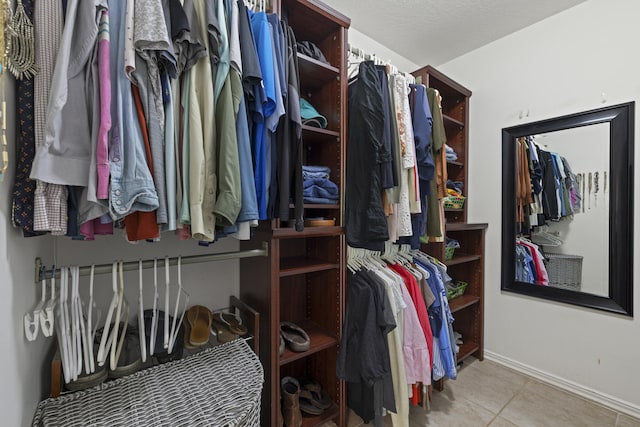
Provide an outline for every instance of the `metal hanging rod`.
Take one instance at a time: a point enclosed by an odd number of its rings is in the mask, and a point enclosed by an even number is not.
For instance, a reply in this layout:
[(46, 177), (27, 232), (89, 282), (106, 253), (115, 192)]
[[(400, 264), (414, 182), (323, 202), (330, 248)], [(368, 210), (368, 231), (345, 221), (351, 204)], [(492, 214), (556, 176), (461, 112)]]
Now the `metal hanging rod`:
[[(184, 265), (215, 261), (263, 256), (268, 256), (268, 242), (262, 242), (262, 249), (256, 249), (198, 255), (181, 256), (181, 262)], [(35, 260), (35, 282), (40, 283), (43, 278), (42, 274), (44, 265), (38, 256)], [(107, 274), (112, 272), (112, 264), (95, 264), (95, 274)], [(130, 261), (122, 263), (124, 271), (133, 271), (139, 269), (139, 261)], [(91, 270), (91, 266), (80, 266), (80, 275), (85, 276), (89, 275)], [(144, 269), (152, 268), (154, 264), (154, 259), (143, 260), (142, 265)], [(169, 257), (169, 266), (175, 266), (178, 262), (178, 257)], [(56, 279), (60, 277), (60, 271), (56, 268), (55, 275)], [(165, 258), (157, 258), (161, 262)], [(45, 277), (51, 277), (47, 274), (45, 271)]]
[(399, 73), (402, 74), (413, 83), (415, 83), (415, 77), (409, 73), (400, 71), (396, 66), (390, 63), (390, 61), (383, 60), (382, 58), (374, 53), (367, 53), (362, 49), (358, 47), (348, 44), (348, 51), (353, 54), (356, 58), (360, 58), (362, 60), (369, 60), (373, 61), (378, 65), (386, 65), (390, 67), (392, 73), (395, 74)]

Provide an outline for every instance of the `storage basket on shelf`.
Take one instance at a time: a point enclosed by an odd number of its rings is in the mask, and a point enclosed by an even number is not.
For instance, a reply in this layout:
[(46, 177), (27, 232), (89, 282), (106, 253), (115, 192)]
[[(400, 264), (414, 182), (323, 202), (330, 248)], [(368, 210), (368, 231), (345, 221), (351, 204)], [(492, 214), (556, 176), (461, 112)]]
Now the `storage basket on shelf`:
[(465, 196), (458, 196), (448, 195), (443, 198), (443, 204), (445, 209), (462, 209), (464, 205), (465, 200)]
[(445, 244), (445, 250), (444, 257), (445, 261), (451, 260), (453, 258), (455, 251), (456, 248), (460, 248), (460, 243), (455, 239), (451, 238), (447, 236), (445, 239), (446, 243)]
[(450, 300), (457, 298), (463, 295), (468, 285), (468, 282), (462, 281), (457, 281), (453, 280), (452, 285), (453, 286), (447, 287), (447, 299)]
[(579, 291), (581, 287), (582, 265), (583, 257), (578, 255), (560, 254), (546, 253), (545, 257), (547, 260), (546, 265), (547, 273), (549, 277), (549, 286), (572, 290)]
[(444, 255), (445, 260), (450, 260), (453, 258), (455, 251), (456, 247), (446, 247), (445, 250), (445, 257)]

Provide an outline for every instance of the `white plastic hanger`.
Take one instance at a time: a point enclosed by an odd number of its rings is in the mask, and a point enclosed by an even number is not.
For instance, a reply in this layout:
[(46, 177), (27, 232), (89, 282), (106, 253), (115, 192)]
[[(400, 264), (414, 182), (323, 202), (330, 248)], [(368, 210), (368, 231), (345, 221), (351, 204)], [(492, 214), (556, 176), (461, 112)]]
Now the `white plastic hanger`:
[[(85, 324), (85, 318), (83, 310), (83, 303), (80, 297), (79, 288), (79, 284), (80, 280), (79, 276), (80, 268), (76, 265), (72, 270), (72, 276), (73, 282), (72, 286), (73, 304), (73, 308), (77, 313), (78, 323), (76, 327), (78, 337), (76, 342), (77, 348), (77, 359), (78, 363), (77, 367), (77, 374), (80, 375), (83, 364), (85, 372), (88, 374), (92, 372), (91, 367), (90, 360), (93, 350), (90, 336), (91, 328), (87, 329), (87, 324)], [(90, 334), (86, 334), (88, 330)]]
[(81, 313), (79, 313), (79, 266), (70, 266), (69, 268), (71, 275), (71, 302), (70, 307), (71, 311), (70, 315), (71, 319), (71, 357), (73, 360), (72, 380), (76, 381), (80, 372), (81, 372), (83, 360), (83, 356), (80, 320)]
[[(183, 290), (181, 280), (181, 255), (178, 258), (178, 288), (174, 310), (173, 319), (169, 341), (168, 353), (172, 353), (179, 330), (180, 326), (182, 323), (188, 303), (189, 299), (189, 295)], [(178, 312), (179, 307), (180, 303), (181, 294), (185, 294), (182, 312), (179, 322), (177, 322)]]
[[(54, 327), (54, 309), (56, 301), (55, 292), (55, 267), (51, 271), (52, 276), (51, 277), (50, 284), (51, 288), (50, 297), (46, 304), (44, 308), (40, 313), (40, 327), (42, 332), (45, 337), (50, 337), (53, 335)], [(43, 271), (44, 280), (46, 281), (46, 271)]]
[(24, 329), (25, 335), (28, 341), (35, 341), (38, 335), (39, 328), (40, 324), (40, 315), (45, 302), (46, 296), (46, 276), (43, 268), (41, 272), (43, 276), (41, 282), (41, 299), (36, 305), (32, 311), (25, 313), (23, 320), (24, 325)]
[(166, 350), (169, 346), (169, 336), (170, 332), (169, 327), (169, 315), (170, 301), (169, 303), (170, 295), (170, 288), (169, 259), (168, 257), (165, 257), (165, 303), (164, 326), (164, 337), (163, 346)]
[(58, 334), (59, 347), (60, 347), (65, 383), (69, 383), (72, 378), (72, 373), (74, 370), (74, 362), (71, 356), (71, 345), (69, 333), (69, 320), (67, 300), (68, 294), (68, 267), (60, 267), (60, 303), (58, 307), (59, 318), (57, 323), (59, 327)]
[[(118, 264), (118, 275), (119, 279), (118, 284), (118, 303), (116, 311), (116, 317), (112, 334), (113, 334), (110, 356), (110, 370), (116, 370), (117, 366), (124, 342), (128, 326), (129, 314), (129, 305), (124, 293), (123, 264), (121, 260)], [(120, 339), (118, 339), (120, 323), (124, 324), (120, 335)], [(125, 318), (121, 320), (121, 315)]]
[(142, 260), (139, 260), (139, 309), (138, 316), (139, 338), (142, 363), (146, 362), (146, 356), (145, 329), (144, 312), (143, 305), (144, 307), (143, 296), (143, 273)]
[(158, 259), (154, 258), (154, 297), (153, 304), (152, 321), (150, 331), (150, 335), (149, 354), (152, 355), (154, 354), (155, 345), (156, 341), (157, 325), (158, 321), (158, 309), (157, 305), (159, 298), (158, 288), (157, 273), (157, 260)]
[[(119, 307), (118, 300), (117, 273), (117, 262), (112, 263), (112, 287), (113, 295), (108, 309), (102, 334), (97, 356), (98, 366), (103, 366), (106, 360), (107, 354), (111, 346), (110, 333), (111, 322), (114, 312)], [(109, 339), (109, 344), (106, 343)]]
[(93, 345), (96, 331), (100, 316), (99, 311), (95, 324), (95, 328), (93, 325), (93, 308), (95, 304), (93, 300), (94, 275), (95, 271), (95, 266), (91, 265), (89, 284), (89, 295), (87, 319), (86, 330), (85, 329), (87, 347), (89, 352), (85, 352), (85, 362), (88, 362), (88, 368), (87, 373), (91, 373), (95, 372), (95, 362), (93, 354)]

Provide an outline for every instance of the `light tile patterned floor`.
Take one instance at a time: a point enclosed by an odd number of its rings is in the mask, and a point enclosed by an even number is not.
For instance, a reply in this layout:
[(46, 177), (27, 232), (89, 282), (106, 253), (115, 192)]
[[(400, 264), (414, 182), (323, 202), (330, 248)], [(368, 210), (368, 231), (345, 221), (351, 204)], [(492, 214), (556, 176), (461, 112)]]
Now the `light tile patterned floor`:
[[(426, 412), (420, 408), (411, 407), (410, 420), (411, 427), (536, 427), (592, 427), (640, 427), (640, 419), (635, 419), (545, 384), (490, 361), (471, 360), (460, 370), (457, 381), (446, 381), (444, 392), (434, 392), (431, 410)], [(358, 416), (350, 412), (348, 427), (366, 426)], [(389, 417), (385, 417), (384, 426), (393, 426)], [(334, 423), (328, 423), (321, 427), (334, 427)]]

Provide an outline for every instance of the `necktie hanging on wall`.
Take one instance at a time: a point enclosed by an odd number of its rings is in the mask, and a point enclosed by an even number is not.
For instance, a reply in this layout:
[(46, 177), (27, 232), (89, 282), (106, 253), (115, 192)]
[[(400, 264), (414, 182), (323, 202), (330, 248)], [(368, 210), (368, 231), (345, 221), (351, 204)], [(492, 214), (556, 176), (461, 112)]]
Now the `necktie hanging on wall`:
[(2, 162), (0, 165), (0, 182), (3, 181), (8, 165), (8, 151), (6, 137), (6, 106), (4, 84), (4, 71), (6, 67), (5, 33), (6, 29), (5, 22), (6, 5), (4, 2), (0, 2), (0, 80), (0, 89), (2, 93), (0, 95), (1, 108), (0, 112), (1, 116), (0, 120), (1, 130), (1, 140)]

